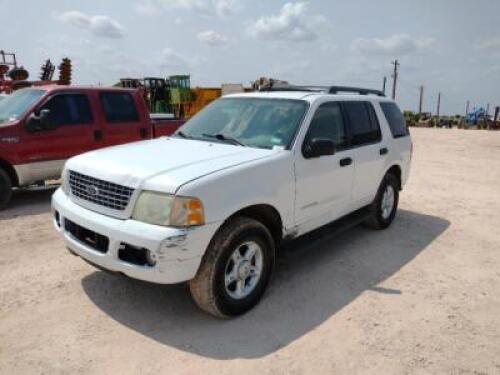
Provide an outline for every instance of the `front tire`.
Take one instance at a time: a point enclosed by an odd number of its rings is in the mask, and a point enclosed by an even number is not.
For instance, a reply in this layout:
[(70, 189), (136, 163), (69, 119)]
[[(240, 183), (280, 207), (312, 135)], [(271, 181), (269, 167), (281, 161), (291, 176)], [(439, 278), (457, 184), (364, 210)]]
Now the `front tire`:
[(396, 214), (399, 200), (399, 193), (400, 185), (398, 179), (392, 174), (387, 174), (384, 178), (380, 186), (375, 199), (370, 207), (371, 215), (369, 219), (364, 223), (368, 226), (374, 229), (385, 229), (390, 226), (394, 219)]
[(222, 226), (212, 240), (203, 259), (197, 274), (189, 283), (190, 292), (197, 305), (206, 312), (220, 318), (226, 318), (240, 315), (251, 309), (259, 302), (267, 287), (274, 267), (275, 251), (274, 241), (269, 231), (261, 222), (245, 217), (236, 217)]
[(0, 169), (0, 210), (4, 209), (7, 206), (11, 199), (12, 195), (12, 184), (10, 178), (6, 172), (2, 169)]

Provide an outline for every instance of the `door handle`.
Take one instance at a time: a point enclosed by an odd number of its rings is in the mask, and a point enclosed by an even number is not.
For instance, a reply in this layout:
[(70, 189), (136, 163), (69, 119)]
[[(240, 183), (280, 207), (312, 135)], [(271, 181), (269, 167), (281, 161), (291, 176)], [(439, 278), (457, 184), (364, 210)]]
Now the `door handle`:
[(143, 137), (143, 139), (147, 137), (147, 129), (145, 128), (141, 128), (140, 131), (140, 135), (142, 139)]
[(386, 148), (381, 148), (379, 152), (381, 156), (382, 155), (386, 155), (387, 154), (389, 150)]
[(97, 142), (98, 141), (102, 140), (103, 136), (103, 134), (102, 130), (95, 130), (94, 133), (94, 138)]
[(340, 160), (339, 163), (341, 167), (347, 166), (352, 164), (352, 158), (344, 158)]

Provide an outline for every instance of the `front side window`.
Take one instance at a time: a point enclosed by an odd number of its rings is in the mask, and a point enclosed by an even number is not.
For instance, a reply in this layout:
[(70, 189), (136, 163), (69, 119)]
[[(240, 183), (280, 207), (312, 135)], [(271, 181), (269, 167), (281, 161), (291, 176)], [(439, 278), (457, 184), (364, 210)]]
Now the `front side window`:
[(381, 140), (381, 131), (375, 113), (371, 104), (366, 102), (358, 101), (354, 101), (352, 102), (344, 102), (344, 106), (349, 122), (349, 127), (351, 138), (351, 145), (354, 146), (378, 142)]
[(205, 108), (179, 129), (178, 135), (200, 140), (215, 141), (224, 141), (230, 138), (251, 147), (270, 149), (274, 147), (288, 148), (291, 143), (308, 107), (308, 102), (299, 100), (251, 98), (228, 98), (216, 100)]
[(138, 122), (139, 121), (139, 117), (133, 97), (129, 93), (113, 92), (103, 93), (100, 96), (101, 103), (105, 114), (106, 122), (111, 123)]
[(316, 111), (309, 127), (308, 134), (307, 132), (305, 143), (315, 138), (329, 139), (335, 142), (336, 149), (341, 149), (345, 147), (347, 143), (347, 139), (345, 131), (344, 121), (340, 104), (337, 102), (322, 103)]
[(20, 118), (37, 100), (43, 96), (46, 92), (45, 90), (33, 89), (21, 89), (8, 96), (4, 97), (3, 100), (0, 100), (0, 125), (7, 122), (14, 121)]
[(408, 129), (406, 123), (405, 118), (396, 104), (391, 102), (381, 102), (380, 105), (389, 125), (392, 134), (394, 138), (402, 137), (409, 135)]
[(48, 100), (39, 110), (49, 110), (50, 112), (48, 119), (49, 123), (56, 126), (84, 124), (92, 123), (92, 116), (90, 107), (87, 96), (82, 94), (59, 94)]

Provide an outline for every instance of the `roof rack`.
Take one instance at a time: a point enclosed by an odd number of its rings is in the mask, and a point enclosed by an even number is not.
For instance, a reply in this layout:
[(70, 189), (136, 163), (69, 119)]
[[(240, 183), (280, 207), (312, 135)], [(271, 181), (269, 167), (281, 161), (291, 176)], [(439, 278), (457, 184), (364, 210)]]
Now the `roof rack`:
[(373, 89), (362, 88), (343, 86), (333, 86), (329, 87), (329, 93), (332, 94), (336, 94), (340, 92), (348, 92), (357, 93), (361, 95), (366, 95), (370, 94), (380, 96), (385, 96), (385, 95), (382, 91)]
[(343, 86), (306, 86), (286, 85), (282, 85), (276, 84), (271, 86), (261, 88), (259, 91), (263, 92), (276, 91), (292, 91), (315, 92), (320, 92), (332, 94), (337, 94), (341, 92), (352, 93), (357, 93), (360, 95), (368, 95), (370, 94), (380, 96), (386, 96), (382, 91), (373, 89), (362, 88)]

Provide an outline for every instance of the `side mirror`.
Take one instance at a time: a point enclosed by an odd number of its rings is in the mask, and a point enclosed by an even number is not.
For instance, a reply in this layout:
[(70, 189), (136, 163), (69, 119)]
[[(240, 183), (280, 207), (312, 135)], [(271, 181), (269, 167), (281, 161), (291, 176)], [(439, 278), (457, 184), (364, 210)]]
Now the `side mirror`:
[(313, 158), (330, 155), (335, 155), (335, 146), (334, 142), (330, 139), (322, 138), (315, 138), (310, 140), (306, 146), (304, 150), (304, 156), (307, 158)]
[(46, 109), (40, 111), (38, 116), (35, 112), (29, 115), (26, 122), (26, 127), (29, 132), (36, 132), (44, 130), (53, 128), (49, 123), (50, 110)]
[(40, 123), (44, 129), (49, 129), (53, 127), (49, 124), (50, 110), (48, 109), (44, 109), (40, 111), (39, 119)]

